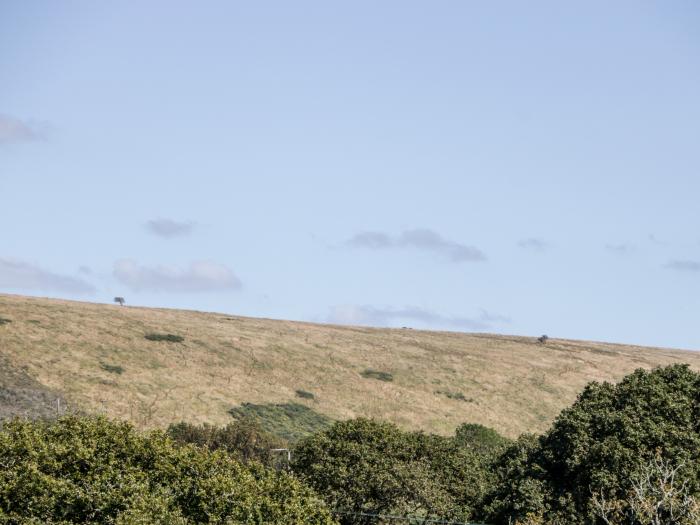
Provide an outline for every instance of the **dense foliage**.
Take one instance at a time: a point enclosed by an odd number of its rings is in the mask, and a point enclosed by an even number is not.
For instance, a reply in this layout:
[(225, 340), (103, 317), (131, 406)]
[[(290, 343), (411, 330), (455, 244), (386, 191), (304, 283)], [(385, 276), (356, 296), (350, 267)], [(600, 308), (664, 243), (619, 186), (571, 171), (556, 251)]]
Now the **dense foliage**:
[(257, 422), (264, 431), (290, 442), (294, 442), (302, 438), (323, 430), (329, 427), (334, 422), (331, 418), (304, 405), (297, 403), (263, 404), (244, 403), (239, 406), (230, 409), (229, 413), (238, 420), (251, 420)]
[(263, 430), (258, 422), (247, 418), (232, 422), (222, 428), (209, 424), (195, 425), (184, 422), (171, 425), (166, 432), (176, 443), (197, 445), (212, 450), (221, 450), (225, 451), (240, 461), (247, 463), (251, 461), (256, 461), (268, 466), (273, 467), (279, 463), (280, 454), (272, 450), (288, 447), (287, 442)]
[(103, 418), (82, 418), (70, 416), (51, 422), (30, 422), (17, 420), (5, 423), (0, 431), (0, 524), (42, 523), (157, 524), (231, 523), (242, 524), (332, 524), (333, 520), (325, 507), (311, 491), (289, 474), (268, 469), (256, 463), (245, 466), (223, 452), (210, 452), (200, 447), (177, 446), (161, 432), (140, 435), (130, 424), (113, 422)]
[[(538, 439), (523, 438), (507, 450), (497, 464), (498, 483), (488, 500), (488, 511), (492, 520), (499, 523), (535, 516), (539, 516), (552, 523), (582, 524), (603, 523), (600, 503), (604, 500), (615, 516), (612, 523), (645, 524), (634, 509), (634, 505), (654, 505), (651, 500), (644, 502), (637, 485), (644, 479), (658, 491), (663, 475), (659, 468), (653, 471), (655, 462), (674, 474), (675, 490), (683, 489), (691, 500), (700, 493), (700, 375), (685, 365), (676, 365), (650, 371), (638, 370), (616, 385), (592, 383), (586, 387), (574, 405), (561, 413), (550, 430)], [(681, 523), (678, 518), (671, 519), (669, 509), (666, 517), (662, 510), (659, 523)]]
[(483, 455), (463, 446), (452, 438), (401, 431), (393, 424), (365, 419), (337, 422), (328, 430), (318, 433), (300, 442), (294, 451), (292, 466), (294, 472), (318, 491), (332, 508), (348, 513), (339, 517), (342, 523), (363, 523), (362, 519), (352, 513), (407, 514), (415, 516), (465, 520), (474, 515), (489, 482)]

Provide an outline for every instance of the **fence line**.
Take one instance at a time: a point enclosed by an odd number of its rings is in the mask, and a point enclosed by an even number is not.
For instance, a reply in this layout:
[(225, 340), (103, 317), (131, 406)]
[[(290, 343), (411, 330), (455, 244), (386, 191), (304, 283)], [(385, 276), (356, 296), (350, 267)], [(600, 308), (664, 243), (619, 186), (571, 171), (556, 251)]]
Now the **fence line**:
[(463, 522), (448, 521), (439, 519), (425, 518), (414, 516), (387, 515), (362, 512), (354, 512), (332, 511), (333, 515), (363, 517), (371, 517), (384, 520), (403, 521), (413, 524), (420, 525), (427, 524), (436, 525), (490, 525), (488, 524), (465, 521)]

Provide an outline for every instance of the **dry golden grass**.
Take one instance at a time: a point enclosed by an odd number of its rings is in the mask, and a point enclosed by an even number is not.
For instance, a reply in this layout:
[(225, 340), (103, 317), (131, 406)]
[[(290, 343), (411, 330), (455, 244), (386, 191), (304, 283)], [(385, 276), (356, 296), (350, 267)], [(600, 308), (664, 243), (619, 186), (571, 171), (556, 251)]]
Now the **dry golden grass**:
[[(335, 419), (368, 416), (392, 421), (405, 428), (450, 434), (459, 423), (477, 421), (512, 437), (524, 431), (538, 432), (546, 429), (561, 409), (572, 403), (587, 381), (616, 381), (635, 369), (684, 362), (700, 370), (700, 352), (554, 339), (543, 345), (525, 337), (335, 326), (252, 318), (188, 311), (128, 307), (0, 295), (0, 315), (13, 321), (0, 326), (0, 353), (10, 364), (53, 391), (62, 392), (74, 407), (131, 420), (141, 427), (161, 427), (178, 420), (224, 424), (232, 419), (226, 410), (243, 402), (270, 403), (293, 401), (303, 403)], [(184, 336), (182, 343), (145, 340), (144, 335), (151, 332)], [(364, 377), (360, 374), (368, 368), (392, 373), (392, 383)], [(296, 389), (314, 393), (314, 401), (296, 397)], [(451, 399), (437, 391), (461, 393), (467, 400)], [(104, 369), (110, 366), (124, 368), (122, 374)]]

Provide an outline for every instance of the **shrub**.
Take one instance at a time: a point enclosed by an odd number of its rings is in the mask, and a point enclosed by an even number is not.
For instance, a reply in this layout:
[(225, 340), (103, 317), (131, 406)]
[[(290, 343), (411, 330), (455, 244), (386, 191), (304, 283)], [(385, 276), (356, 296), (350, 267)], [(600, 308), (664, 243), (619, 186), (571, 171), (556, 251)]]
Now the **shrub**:
[(170, 334), (151, 333), (147, 333), (144, 337), (148, 340), (153, 341), (162, 341), (180, 343), (184, 341), (183, 337), (178, 335)]
[(301, 523), (328, 525), (334, 523), (329, 512), (313, 492), (287, 473), (273, 471), (257, 464), (243, 465), (226, 454), (189, 446), (177, 447), (161, 432), (138, 434), (129, 423), (112, 422), (104, 418), (81, 418), (72, 416), (53, 421), (30, 422), (15, 420), (4, 424), (0, 432), (0, 523), (75, 523), (160, 524), (233, 523), (257, 524), (270, 523), (290, 525)]
[(259, 423), (262, 429), (267, 432), (291, 442), (325, 429), (333, 423), (332, 419), (304, 405), (296, 403), (272, 404), (260, 404), (244, 403), (240, 406), (230, 409), (229, 413), (238, 420), (249, 418)]
[(11, 323), (12, 321), (9, 319), (0, 317), (0, 326)]
[(315, 397), (313, 393), (307, 391), (301, 390), (296, 390), (296, 396), (300, 398), (307, 399), (311, 399), (311, 400), (315, 399)]
[(466, 398), (462, 392), (457, 391), (441, 390), (437, 390), (434, 394), (443, 395), (450, 399), (462, 401), (467, 402), (471, 402), (474, 400), (470, 398)]
[(393, 376), (390, 372), (379, 371), (371, 369), (365, 369), (361, 374), (363, 377), (382, 381), (389, 382), (393, 381)]
[(100, 365), (102, 369), (108, 372), (113, 373), (120, 375), (124, 372), (125, 369), (122, 366), (118, 365), (113, 365), (105, 363), (101, 363)]
[(259, 423), (249, 418), (238, 421), (232, 422), (222, 428), (204, 423), (198, 426), (183, 422), (171, 425), (166, 432), (175, 442), (182, 444), (192, 444), (204, 447), (210, 450), (222, 450), (230, 454), (240, 461), (247, 463), (251, 461), (256, 461), (268, 466), (275, 466), (278, 456), (270, 450), (274, 448), (284, 448), (288, 446), (286, 441), (263, 430)]

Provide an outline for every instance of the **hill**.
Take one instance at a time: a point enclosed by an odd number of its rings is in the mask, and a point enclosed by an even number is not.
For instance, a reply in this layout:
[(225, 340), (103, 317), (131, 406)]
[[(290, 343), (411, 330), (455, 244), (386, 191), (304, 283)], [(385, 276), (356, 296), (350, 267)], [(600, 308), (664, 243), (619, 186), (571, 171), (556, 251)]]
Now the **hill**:
[(55, 410), (55, 399), (60, 396), (64, 406), (130, 420), (141, 427), (162, 427), (179, 420), (224, 424), (244, 409), (278, 410), (271, 404), (295, 403), (291, 412), (300, 412), (335, 419), (367, 416), (392, 421), (403, 427), (449, 435), (461, 422), (479, 422), (512, 437), (524, 431), (544, 431), (561, 409), (572, 403), (587, 381), (616, 381), (635, 369), (683, 362), (700, 371), (700, 352), (556, 339), (541, 344), (530, 337), (339, 326), (253, 318), (192, 311), (128, 307), (6, 295), (0, 297), (0, 337), (0, 416), (13, 413), (40, 414)]

